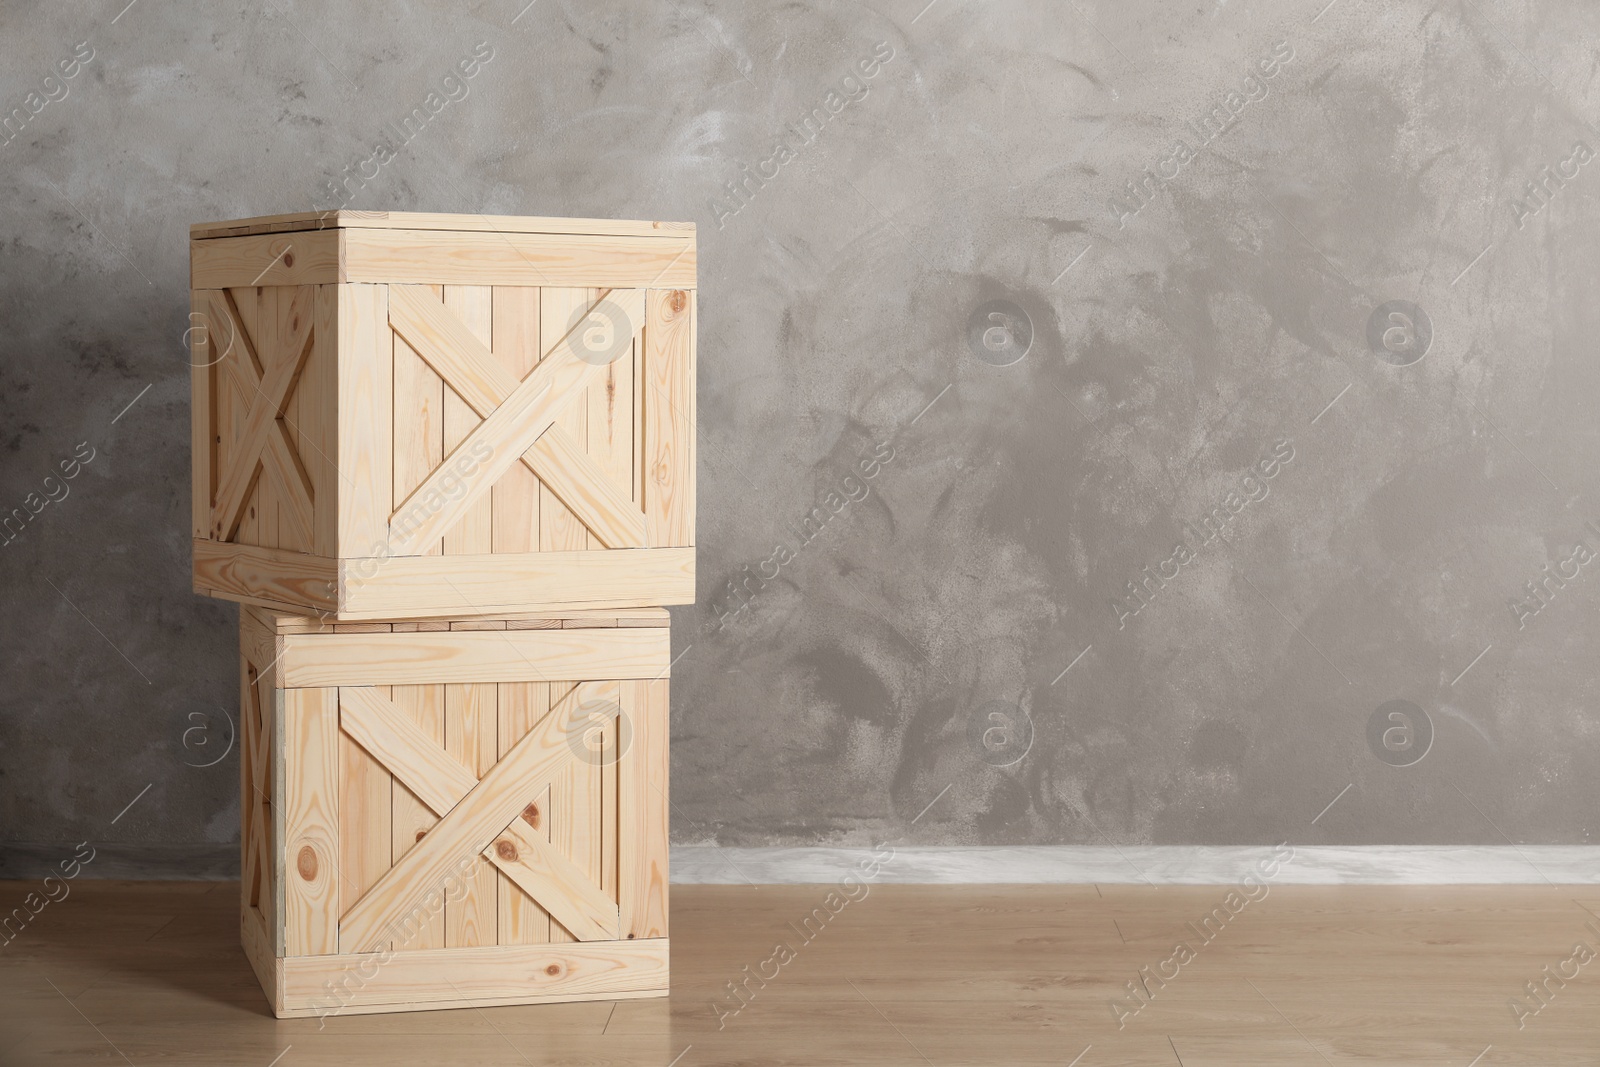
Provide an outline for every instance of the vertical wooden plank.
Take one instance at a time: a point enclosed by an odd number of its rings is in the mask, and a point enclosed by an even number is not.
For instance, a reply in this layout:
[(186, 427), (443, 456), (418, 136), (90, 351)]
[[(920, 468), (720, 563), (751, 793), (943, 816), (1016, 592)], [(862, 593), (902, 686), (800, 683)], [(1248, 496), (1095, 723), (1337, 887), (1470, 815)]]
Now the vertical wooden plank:
[(283, 729), (285, 760), (283, 862), (285, 877), (283, 920), (286, 956), (335, 954), (338, 950), (337, 854), (339, 782), (339, 744), (337, 688), (309, 688), (284, 690)]
[[(441, 463), (444, 450), (443, 403), (445, 390), (441, 379), (401, 337), (391, 332), (393, 351), (393, 501), (401, 502)], [(424, 548), (421, 554), (441, 554), (443, 543), (436, 541)]]
[[(492, 289), (487, 286), (452, 286), (444, 286), (443, 300), (447, 310), (459, 318), (471, 333), (488, 348), (493, 345), (492, 312)], [(477, 554), (490, 552), (492, 548), (492, 498), (487, 495), (474, 504), (454, 527), (446, 531), (443, 541), (444, 554)], [(446, 384), (443, 395), (443, 454), (449, 455), (483, 420)]]
[[(530, 372), (540, 359), (540, 290), (536, 287), (502, 286), (493, 288), (492, 307), (492, 354), (521, 381)], [(520, 463), (511, 468), (491, 489), (491, 551), (498, 553), (532, 552), (538, 549), (540, 482), (526, 466)]]
[[(279, 287), (274, 329), (282, 345), (292, 344), (294, 338), (301, 338), (301, 350), (281, 349), (280, 355), (282, 359), (297, 360), (302, 349), (306, 351), (306, 361), (301, 365), (300, 376), (286, 398), (282, 420), (299, 462), (309, 476), (312, 471), (310, 460), (315, 454), (303, 425), (308, 413), (316, 414), (318, 401), (311, 393), (317, 385), (313, 363), (317, 355), (314, 342), (315, 287), (311, 286)], [(302, 525), (290, 500), (281, 497), (278, 501), (278, 547), (306, 553), (312, 552), (315, 520), (315, 483), (313, 479), (311, 495), (313, 508), (310, 527)], [(286, 470), (281, 475), (293, 485), (300, 480), (299, 472)]]
[(647, 544), (652, 547), (686, 547), (694, 545), (695, 501), (695, 475), (694, 452), (695, 396), (694, 292), (683, 290), (651, 290), (646, 293), (645, 355), (643, 371), (644, 402), (644, 499), (647, 522)]
[[(622, 341), (626, 346), (615, 359), (603, 368), (601, 381), (589, 388), (586, 395), (588, 442), (588, 452), (610, 481), (625, 498), (633, 499), (635, 364), (639, 342), (642, 338), (642, 294), (635, 290), (613, 290), (604, 299), (629, 315), (632, 339)], [(597, 541), (592, 541), (592, 547), (604, 547)]]
[(623, 713), (631, 718), (631, 739), (619, 762), (619, 903), (622, 939), (667, 937), (669, 808), (667, 800), (669, 764), (668, 746), (669, 726), (668, 682), (665, 678), (653, 681), (633, 681), (622, 683)]
[[(339, 906), (340, 916), (346, 914), (359, 900), (392, 866), (391, 826), (391, 801), (392, 777), (385, 768), (341, 730), (340, 739), (339, 861), (338, 868), (340, 885)], [(389, 696), (388, 687), (379, 687), (380, 694)]]
[[(451, 684), (446, 687), (445, 750), (477, 777), (487, 773), (499, 759), (497, 744), (498, 712), (496, 684)], [(496, 944), (498, 940), (497, 904), (499, 871), (479, 854), (458, 899), (448, 899), (445, 908), (445, 947), (471, 947)]]
[[(438, 817), (400, 781), (395, 781), (392, 788), (391, 825), (393, 861), (398, 862), (438, 823)], [(391, 686), (391, 699), (396, 706), (408, 714), (442, 749), (446, 744), (445, 701), (445, 685)], [(395, 942), (394, 949), (403, 950), (445, 947), (445, 916), (443, 911), (423, 917), (416, 937), (405, 943)]]
[[(548, 683), (501, 683), (498, 687), (498, 723), (497, 752), (502, 757), (549, 712), (550, 688)], [(500, 873), (497, 880), (499, 945), (542, 944), (550, 941), (551, 921), (548, 914), (507, 877)], [(548, 787), (529, 799), (530, 803), (522, 817), (529, 826), (549, 840), (550, 791)]]
[(320, 285), (315, 287), (313, 336), (312, 347), (299, 391), (305, 398), (299, 410), (303, 460), (311, 477), (313, 488), (313, 534), (311, 551), (318, 556), (338, 557), (339, 500), (343, 490), (336, 465), (339, 387), (338, 341), (339, 337), (339, 285)]
[(257, 847), (256, 838), (261, 784), (256, 769), (260, 757), (258, 751), (260, 740), (260, 713), (255, 703), (257, 694), (256, 669), (242, 647), (240, 657), (240, 713), (239, 717), (241, 824), (240, 857), (241, 881), (241, 912), (246, 914), (255, 909), (259, 887), (259, 873), (256, 867)]
[(618, 761), (621, 751), (620, 744), (627, 735), (618, 732), (625, 728), (621, 725), (622, 682), (607, 682), (606, 700), (612, 705), (611, 711), (598, 739), (600, 755), (599, 772), (600, 797), (598, 815), (597, 845), (600, 855), (599, 885), (606, 896), (615, 901), (618, 896), (617, 838), (618, 832)]
[(186, 335), (190, 347), (191, 379), (191, 503), (193, 539), (210, 538), (209, 519), (216, 475), (216, 400), (214, 384), (217, 368), (213, 365), (226, 343), (226, 328), (211, 320), (210, 304), (213, 292), (195, 289), (191, 294), (190, 325)]
[[(593, 304), (598, 295), (598, 289), (546, 287), (540, 293), (540, 347), (541, 359), (555, 351), (557, 346), (567, 344), (573, 317)], [(541, 485), (539, 509), (539, 551), (579, 550), (599, 546), (581, 522), (547, 487)], [(563, 411), (554, 424), (567, 432), (580, 448), (587, 449), (587, 406), (583, 403), (574, 403)]]
[(387, 285), (346, 284), (335, 287), (338, 326), (336, 338), (338, 387), (337, 450), (334, 460), (339, 472), (337, 539), (340, 556), (374, 556), (387, 542), (389, 517), (393, 509), (393, 335), (387, 324)]
[(283, 957), (286, 953), (284, 923), (284, 870), (283, 858), (286, 754), (284, 730), (284, 692), (271, 683), (270, 676), (261, 675), (257, 681), (263, 715), (266, 720), (266, 736), (270, 738), (262, 765), (266, 770), (266, 792), (271, 798), (265, 823), (260, 862), (264, 878), (258, 906), (263, 913), (276, 956)]

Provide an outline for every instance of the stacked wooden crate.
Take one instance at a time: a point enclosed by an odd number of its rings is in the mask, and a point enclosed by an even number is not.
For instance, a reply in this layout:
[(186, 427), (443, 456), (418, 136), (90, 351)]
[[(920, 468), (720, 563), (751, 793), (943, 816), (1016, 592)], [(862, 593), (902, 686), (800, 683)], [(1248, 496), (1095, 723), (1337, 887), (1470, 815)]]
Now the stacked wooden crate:
[(695, 234), (689, 224), (336, 211), (200, 225), (192, 229), (193, 538), (195, 591), (241, 603), (242, 943), (279, 1017), (664, 994), (667, 986), (667, 605), (694, 600)]

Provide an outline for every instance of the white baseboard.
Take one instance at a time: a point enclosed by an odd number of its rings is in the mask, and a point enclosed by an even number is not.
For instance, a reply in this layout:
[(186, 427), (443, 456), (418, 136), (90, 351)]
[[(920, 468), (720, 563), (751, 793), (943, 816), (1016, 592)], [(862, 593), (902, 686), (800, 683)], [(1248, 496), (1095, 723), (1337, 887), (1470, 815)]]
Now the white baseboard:
[[(1206, 885), (1236, 883), (1274, 853), (1271, 847), (1144, 846), (1140, 847), (900, 847), (872, 881), (895, 884), (1000, 884), (1004, 883)], [(1271, 880), (1275, 884), (1369, 884), (1376, 885), (1477, 884), (1600, 884), (1600, 846), (1385, 846), (1351, 847), (1296, 846), (1293, 859), (1281, 866)], [(684, 884), (811, 884), (836, 882), (874, 854), (868, 849), (813, 847), (723, 848), (712, 845), (674, 845), (671, 850), (671, 881)]]

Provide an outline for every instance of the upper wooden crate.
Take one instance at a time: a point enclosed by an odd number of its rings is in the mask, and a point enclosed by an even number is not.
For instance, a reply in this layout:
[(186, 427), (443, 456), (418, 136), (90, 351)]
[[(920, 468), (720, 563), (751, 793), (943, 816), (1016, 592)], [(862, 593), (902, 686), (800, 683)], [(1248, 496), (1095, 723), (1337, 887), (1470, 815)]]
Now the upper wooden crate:
[(191, 231), (194, 581), (197, 592), (246, 603), (352, 620), (690, 603), (694, 600), (695, 430), (695, 236), (692, 224), (338, 211), (196, 225)]

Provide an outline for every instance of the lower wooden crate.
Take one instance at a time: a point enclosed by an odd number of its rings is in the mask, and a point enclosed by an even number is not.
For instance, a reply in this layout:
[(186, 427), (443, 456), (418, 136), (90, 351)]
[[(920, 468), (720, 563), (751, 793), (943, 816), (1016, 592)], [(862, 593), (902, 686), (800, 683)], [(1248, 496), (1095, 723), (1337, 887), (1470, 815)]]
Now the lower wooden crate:
[(248, 606), (241, 609), (242, 943), (278, 1017), (662, 995), (667, 991), (667, 772), (669, 627), (661, 609), (500, 619), (335, 623)]

